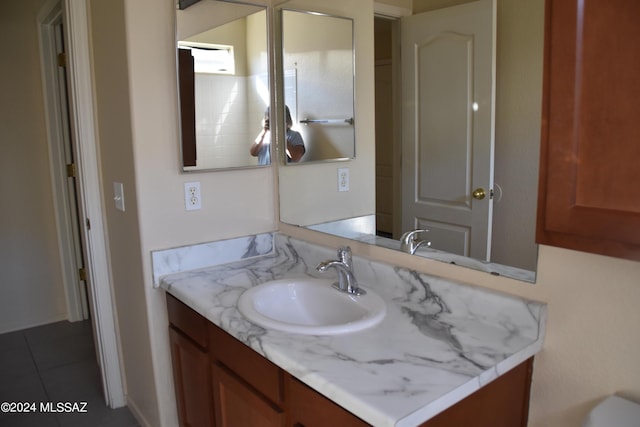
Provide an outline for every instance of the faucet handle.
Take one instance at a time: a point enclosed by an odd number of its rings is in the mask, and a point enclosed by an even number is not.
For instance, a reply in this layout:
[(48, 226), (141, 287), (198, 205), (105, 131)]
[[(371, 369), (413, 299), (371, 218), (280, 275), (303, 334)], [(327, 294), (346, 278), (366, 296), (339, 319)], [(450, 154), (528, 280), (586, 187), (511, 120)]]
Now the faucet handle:
[(404, 233), (401, 238), (400, 240), (404, 243), (408, 243), (413, 240), (415, 240), (418, 233), (427, 232), (430, 230), (426, 229), (414, 229), (416, 230), (411, 230)]
[(351, 266), (352, 264), (352, 255), (351, 248), (348, 246), (343, 246), (339, 248), (337, 253), (338, 259), (342, 262), (347, 266)]

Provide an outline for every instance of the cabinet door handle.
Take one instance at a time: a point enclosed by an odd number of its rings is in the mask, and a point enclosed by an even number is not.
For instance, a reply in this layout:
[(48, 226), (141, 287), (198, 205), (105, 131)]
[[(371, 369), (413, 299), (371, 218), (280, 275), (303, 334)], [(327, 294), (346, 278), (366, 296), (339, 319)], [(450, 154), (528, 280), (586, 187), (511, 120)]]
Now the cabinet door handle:
[(305, 427), (304, 424), (300, 423), (301, 422), (297, 422), (293, 424), (293, 427)]

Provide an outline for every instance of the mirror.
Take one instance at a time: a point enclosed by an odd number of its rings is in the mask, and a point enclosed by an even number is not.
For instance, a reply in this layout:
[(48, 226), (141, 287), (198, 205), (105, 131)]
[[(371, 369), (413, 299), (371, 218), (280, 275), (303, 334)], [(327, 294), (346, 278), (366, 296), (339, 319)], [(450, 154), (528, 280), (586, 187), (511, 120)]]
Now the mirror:
[[(534, 283), (538, 249), (534, 242), (541, 110), (544, 27), (544, 2), (529, 2), (525, 5), (515, 0), (497, 1), (497, 35), (495, 99), (495, 134), (492, 213), (489, 261), (422, 246), (414, 254)], [(401, 85), (396, 71), (400, 64), (397, 53), (389, 48), (397, 42), (403, 20), (376, 19), (375, 33), (376, 103), (391, 106), (391, 110), (384, 113), (363, 114), (359, 103), (355, 109), (361, 121), (369, 121), (369, 126), (376, 125), (374, 144), (359, 136), (356, 141), (359, 157), (370, 157), (371, 151), (375, 151), (376, 172), (353, 176), (353, 169), (362, 165), (353, 160), (339, 166), (318, 170), (310, 165), (296, 169), (305, 169), (298, 175), (293, 175), (288, 168), (280, 169), (281, 183), (281, 221), (315, 230), (394, 249), (401, 250), (399, 239), (403, 232), (401, 224), (402, 210), (402, 168), (398, 166), (403, 146), (397, 143), (403, 135), (401, 105), (395, 100), (401, 94)], [(351, 189), (345, 193), (338, 193), (336, 171), (345, 166), (352, 169)], [(291, 181), (305, 182), (304, 192), (316, 195), (293, 204)], [(426, 1), (414, 1), (414, 15), (422, 14), (430, 9)], [(367, 59), (359, 59), (358, 35), (356, 31), (356, 66), (367, 63)], [(359, 202), (344, 209), (350, 198), (357, 198)], [(379, 224), (386, 221), (391, 226), (380, 232)], [(356, 82), (367, 75), (366, 69), (363, 73), (356, 72)], [(389, 101), (382, 101), (385, 87)], [(392, 143), (381, 144), (386, 137)], [(391, 159), (390, 164), (384, 164), (383, 159)], [(431, 236), (427, 232), (423, 238), (429, 240)], [(440, 1), (438, 7), (448, 6)], [(391, 118), (390, 126), (384, 119)], [(356, 29), (360, 23), (356, 17)]]
[(269, 103), (269, 72), (267, 41), (267, 16), (265, 7), (235, 3), (227, 3), (211, 0), (203, 0), (176, 12), (177, 58), (178, 64), (182, 163), (183, 171), (215, 170), (256, 166), (269, 164), (269, 159), (250, 152), (250, 148), (256, 138), (262, 138), (267, 149), (271, 139), (270, 132), (264, 132), (265, 113)]
[[(287, 130), (304, 143), (304, 154), (297, 161), (288, 152), (286, 164), (353, 158), (355, 154), (354, 117), (354, 100), (353, 21), (347, 18), (285, 9), (281, 11), (284, 85), (284, 98), (291, 115), (291, 123)], [(287, 142), (292, 138), (288, 134)]]

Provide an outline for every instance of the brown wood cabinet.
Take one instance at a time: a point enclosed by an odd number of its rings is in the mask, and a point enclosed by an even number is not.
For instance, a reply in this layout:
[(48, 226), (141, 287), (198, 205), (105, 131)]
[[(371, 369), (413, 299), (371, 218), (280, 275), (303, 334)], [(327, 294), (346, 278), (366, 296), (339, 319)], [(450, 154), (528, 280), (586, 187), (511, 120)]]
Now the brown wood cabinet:
[(175, 298), (167, 298), (167, 304), (170, 321), (169, 333), (173, 365), (174, 381), (180, 425), (184, 427), (207, 427), (214, 426), (214, 414), (212, 402), (211, 371), (208, 351), (207, 326), (209, 322)]
[(330, 400), (325, 398), (309, 387), (291, 376), (287, 376), (287, 391), (290, 398), (290, 406), (289, 417), (287, 425), (297, 427), (324, 427), (329, 426), (352, 427), (365, 427), (369, 425)]
[(213, 364), (213, 383), (216, 423), (217, 427), (235, 427), (240, 426), (263, 427), (280, 427), (285, 425), (284, 411), (257, 392), (251, 385), (246, 383), (233, 372), (220, 365)]
[(630, 259), (640, 260), (640, 198), (638, 191), (640, 180), (640, 57), (637, 44), (640, 39), (640, 3), (636, 0), (546, 0), (545, 60), (543, 92), (543, 111), (537, 231), (536, 238), (538, 243)]
[[(171, 295), (167, 294), (176, 396), (179, 410), (179, 421), (181, 426), (250, 427), (334, 427), (365, 427), (367, 423), (290, 375), (201, 316)], [(527, 425), (529, 395), (533, 358), (525, 362), (424, 424), (420, 427), (514, 427)]]

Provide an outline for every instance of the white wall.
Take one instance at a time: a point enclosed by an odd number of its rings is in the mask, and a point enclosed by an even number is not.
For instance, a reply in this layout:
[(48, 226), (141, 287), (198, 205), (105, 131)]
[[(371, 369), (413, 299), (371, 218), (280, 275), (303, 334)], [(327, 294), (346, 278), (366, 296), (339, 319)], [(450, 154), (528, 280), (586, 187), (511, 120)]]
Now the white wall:
[(248, 105), (248, 92), (252, 90), (248, 87), (253, 83), (252, 78), (243, 76), (222, 75), (203, 73), (195, 73), (196, 92), (195, 97), (195, 107), (197, 163), (199, 169), (203, 169), (227, 167), (240, 167), (257, 164), (257, 160), (250, 155), (249, 147), (258, 131), (262, 114), (257, 118), (251, 117), (248, 112), (258, 110)]
[(3, 199), (0, 218), (0, 333), (66, 319), (67, 315), (56, 228), (46, 130), (37, 23), (38, 12), (47, 0), (27, 0), (18, 2), (6, 1), (0, 2), (0, 38), (4, 53), (1, 67), (0, 94), (0, 193)]
[[(100, 126), (113, 120), (113, 126), (125, 126), (121, 132), (111, 129), (109, 139), (122, 141), (122, 145), (104, 152), (103, 167), (105, 193), (109, 192), (112, 178), (125, 181), (125, 194), (133, 198), (131, 212), (108, 214), (113, 273), (130, 402), (151, 426), (170, 426), (175, 424), (175, 406), (171, 376), (164, 293), (151, 288), (150, 250), (165, 248), (273, 230), (277, 227), (273, 199), (274, 178), (270, 168), (246, 171), (186, 174), (179, 173), (175, 75), (172, 28), (173, 2), (169, 1), (160, 8), (156, 0), (139, 0), (124, 3), (124, 17), (107, 18), (104, 14), (94, 13), (94, 23), (125, 30), (127, 89), (119, 82), (113, 99), (101, 99), (103, 111)], [(640, 371), (636, 368), (640, 355), (640, 343), (637, 327), (640, 322), (640, 263), (632, 262), (548, 247), (541, 247), (537, 283), (532, 285), (360, 244), (352, 244), (356, 253), (488, 288), (549, 302), (549, 320), (545, 347), (537, 358), (534, 372), (530, 417), (530, 426), (578, 426), (591, 405), (608, 394), (619, 391), (640, 401)], [(201, 180), (203, 192), (203, 210), (186, 213), (182, 205), (182, 182)], [(335, 246), (343, 240), (280, 224), (282, 230), (310, 240)], [(357, 48), (371, 55), (361, 63), (373, 69), (373, 43), (361, 41)], [(91, 7), (120, 8), (112, 5), (113, 0), (93, 0)], [(358, 147), (366, 158), (374, 148), (363, 141)], [(372, 18), (362, 23), (363, 31), (374, 31)], [(365, 74), (363, 88), (373, 88), (373, 77)], [(104, 52), (105, 58), (112, 55), (122, 61), (121, 52)], [(372, 107), (364, 107), (364, 117), (373, 117)], [(119, 105), (129, 111), (128, 118), (114, 108)], [(365, 188), (370, 180), (351, 183)], [(317, 179), (321, 174), (308, 167)], [(38, 176), (39, 172), (33, 169), (29, 176)], [(116, 164), (121, 155), (125, 165)], [(101, 144), (108, 136), (101, 134)]]

